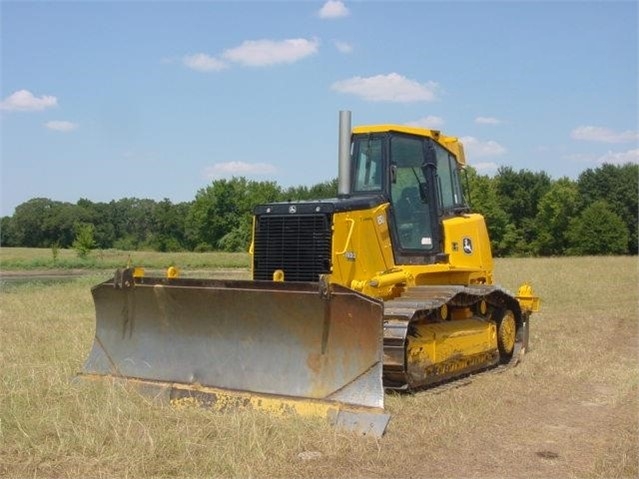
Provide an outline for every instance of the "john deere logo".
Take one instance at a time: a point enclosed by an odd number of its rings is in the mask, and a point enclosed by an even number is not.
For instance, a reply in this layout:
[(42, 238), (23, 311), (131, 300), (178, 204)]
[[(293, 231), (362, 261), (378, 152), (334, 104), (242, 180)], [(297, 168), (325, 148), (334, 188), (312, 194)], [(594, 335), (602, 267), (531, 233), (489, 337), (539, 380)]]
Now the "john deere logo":
[(464, 237), (462, 241), (463, 249), (464, 253), (469, 255), (473, 253), (473, 248), (472, 241), (470, 237)]

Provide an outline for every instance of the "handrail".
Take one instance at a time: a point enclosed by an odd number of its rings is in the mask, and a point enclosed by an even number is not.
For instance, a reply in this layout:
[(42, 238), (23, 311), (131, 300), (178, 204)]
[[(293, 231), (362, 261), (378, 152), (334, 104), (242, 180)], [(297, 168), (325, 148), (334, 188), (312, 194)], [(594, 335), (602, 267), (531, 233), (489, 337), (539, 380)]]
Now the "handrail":
[(356, 221), (351, 218), (347, 218), (346, 221), (350, 223), (350, 226), (346, 240), (343, 250), (334, 254), (339, 255), (345, 254), (348, 248), (351, 241), (352, 235), (354, 230), (355, 222)]

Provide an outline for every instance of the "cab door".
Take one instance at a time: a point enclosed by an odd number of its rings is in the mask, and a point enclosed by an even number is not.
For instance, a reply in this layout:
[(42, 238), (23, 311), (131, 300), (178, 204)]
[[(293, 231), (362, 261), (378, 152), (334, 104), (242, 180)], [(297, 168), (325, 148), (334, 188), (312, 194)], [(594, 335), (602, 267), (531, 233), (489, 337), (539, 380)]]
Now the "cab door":
[(389, 153), (390, 165), (390, 198), (393, 215), (396, 264), (431, 263), (431, 257), (441, 252), (437, 198), (435, 186), (434, 166), (426, 159), (430, 156), (429, 143), (422, 138), (405, 135), (395, 134), (390, 137)]

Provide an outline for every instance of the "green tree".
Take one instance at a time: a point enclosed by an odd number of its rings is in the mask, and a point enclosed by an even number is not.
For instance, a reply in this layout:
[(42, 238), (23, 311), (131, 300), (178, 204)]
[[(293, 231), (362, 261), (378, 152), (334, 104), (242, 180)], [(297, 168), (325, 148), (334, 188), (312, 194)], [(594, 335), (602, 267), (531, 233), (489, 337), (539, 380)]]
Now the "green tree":
[(567, 253), (577, 255), (599, 255), (626, 254), (628, 250), (628, 231), (625, 223), (615, 212), (605, 200), (599, 200), (584, 209), (578, 217), (572, 219), (568, 228), (567, 237), (569, 245)]
[(49, 214), (43, 222), (42, 228), (47, 238), (47, 246), (57, 243), (62, 247), (70, 247), (74, 240), (76, 232), (76, 224), (86, 222), (90, 222), (90, 218), (84, 209), (74, 204), (68, 203), (55, 202)]
[(225, 179), (215, 181), (209, 186), (198, 191), (187, 218), (187, 235), (191, 243), (199, 249), (215, 249), (219, 240), (236, 227), (239, 214), (238, 191), (245, 188), (247, 181), (243, 178), (234, 178), (229, 181)]
[(58, 256), (59, 256), (59, 252), (60, 248), (58, 243), (54, 243), (51, 247), (52, 257), (54, 266), (57, 262)]
[(579, 193), (576, 183), (567, 178), (562, 178), (552, 184), (546, 194), (539, 201), (538, 210), (535, 221), (536, 238), (534, 242), (534, 253), (544, 256), (563, 255), (568, 247), (567, 231), (571, 221), (577, 214), (579, 206)]
[(309, 190), (308, 197), (307, 199), (312, 199), (314, 200), (319, 199), (336, 198), (338, 191), (338, 179), (334, 177), (334, 179), (316, 184), (312, 186)]
[(536, 216), (538, 203), (541, 198), (550, 189), (551, 181), (548, 175), (544, 172), (535, 173), (527, 170), (522, 170), (515, 172), (511, 167), (500, 167), (495, 178), (497, 190), (500, 200), (502, 206), (518, 227), (525, 218), (533, 219)]
[(95, 248), (95, 238), (94, 240), (95, 229), (94, 225), (90, 223), (78, 223), (76, 226), (76, 235), (72, 245), (79, 257), (86, 258), (91, 251)]
[(42, 226), (48, 219), (52, 215), (52, 211), (57, 203), (47, 198), (34, 198), (17, 206), (11, 220), (12, 234), (16, 246), (33, 247), (45, 247), (50, 246), (51, 242)]
[(82, 210), (75, 205), (51, 200), (47, 198), (35, 198), (18, 205), (9, 223), (9, 228), (13, 244), (17, 246), (34, 247), (49, 247), (55, 243), (59, 243), (61, 247), (69, 247), (73, 241), (75, 233), (74, 226), (77, 222), (82, 222), (87, 220)]
[(18, 246), (15, 242), (12, 231), (13, 226), (12, 223), (12, 217), (5, 216), (0, 219), (0, 245), (5, 247), (10, 246)]
[(237, 225), (217, 241), (217, 245), (218, 249), (231, 252), (236, 251), (246, 251), (251, 240), (251, 235), (252, 219), (250, 215), (244, 214), (240, 219)]
[(137, 249), (148, 244), (153, 235), (154, 211), (157, 203), (154, 200), (133, 198), (124, 198), (114, 202), (109, 203), (110, 209), (110, 216), (114, 229), (115, 240), (113, 246), (120, 249)]
[(584, 206), (588, 206), (599, 200), (605, 200), (611, 208), (625, 223), (629, 232), (627, 249), (632, 254), (637, 254), (639, 249), (638, 240), (639, 194), (638, 186), (639, 180), (639, 165), (630, 163), (623, 165), (604, 164), (598, 168), (585, 170), (579, 177), (577, 181), (580, 194), (584, 202)]
[(520, 256), (524, 254), (524, 252), (528, 250), (528, 244), (527, 244), (521, 229), (517, 227), (512, 223), (508, 223), (505, 230), (504, 234), (497, 247), (498, 251), (501, 251), (503, 256)]
[(523, 241), (517, 241), (517, 250), (505, 252), (509, 254), (529, 254), (534, 251), (533, 244), (536, 238), (536, 232), (534, 220), (538, 212), (538, 205), (540, 200), (550, 188), (551, 180), (545, 172), (534, 173), (527, 170), (516, 172), (511, 167), (503, 167), (498, 170), (495, 180), (500, 205), (508, 215), (510, 221), (516, 229), (518, 234), (523, 235)]
[(164, 200), (156, 204), (153, 213), (152, 232), (147, 244), (157, 251), (181, 251), (187, 248), (185, 232), (185, 222), (190, 206), (188, 203), (172, 204), (166, 197)]
[(496, 181), (485, 175), (479, 175), (474, 169), (469, 167), (467, 171), (468, 189), (467, 195), (469, 198), (472, 210), (484, 216), (491, 241), (491, 248), (494, 256), (501, 256), (508, 253), (511, 244), (503, 239), (507, 233), (510, 220), (508, 215), (500, 205), (498, 194), (496, 187)]
[(192, 244), (196, 245), (196, 249), (223, 249), (227, 251), (238, 251), (247, 249), (250, 241), (253, 209), (256, 205), (281, 200), (281, 191), (275, 182), (263, 182), (249, 181), (242, 177), (235, 177), (230, 180), (223, 179), (214, 181), (211, 185), (199, 191), (190, 209), (186, 222), (187, 237)]
[(308, 186), (291, 186), (282, 193), (282, 197), (284, 201), (295, 201), (308, 200), (310, 196)]
[(285, 201), (301, 201), (333, 198), (337, 197), (338, 181), (336, 177), (335, 179), (319, 183), (308, 187), (303, 185), (290, 187), (281, 193), (281, 199)]
[(95, 237), (96, 247), (105, 249), (113, 247), (116, 240), (116, 227), (113, 218), (113, 209), (111, 204), (100, 202), (93, 202), (87, 199), (80, 199), (77, 203), (77, 207), (82, 210), (83, 221), (91, 223), (95, 226)]

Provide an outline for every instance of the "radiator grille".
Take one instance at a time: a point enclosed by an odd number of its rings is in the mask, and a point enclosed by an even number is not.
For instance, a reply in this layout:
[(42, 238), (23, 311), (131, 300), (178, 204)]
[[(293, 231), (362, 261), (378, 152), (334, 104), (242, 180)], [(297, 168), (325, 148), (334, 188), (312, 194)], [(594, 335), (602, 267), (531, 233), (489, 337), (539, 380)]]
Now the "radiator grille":
[(318, 281), (320, 274), (330, 273), (331, 265), (331, 254), (332, 218), (330, 214), (259, 215), (256, 219), (254, 242), (253, 269), (253, 277), (257, 280), (272, 280), (273, 271), (280, 269), (284, 271), (286, 281)]

